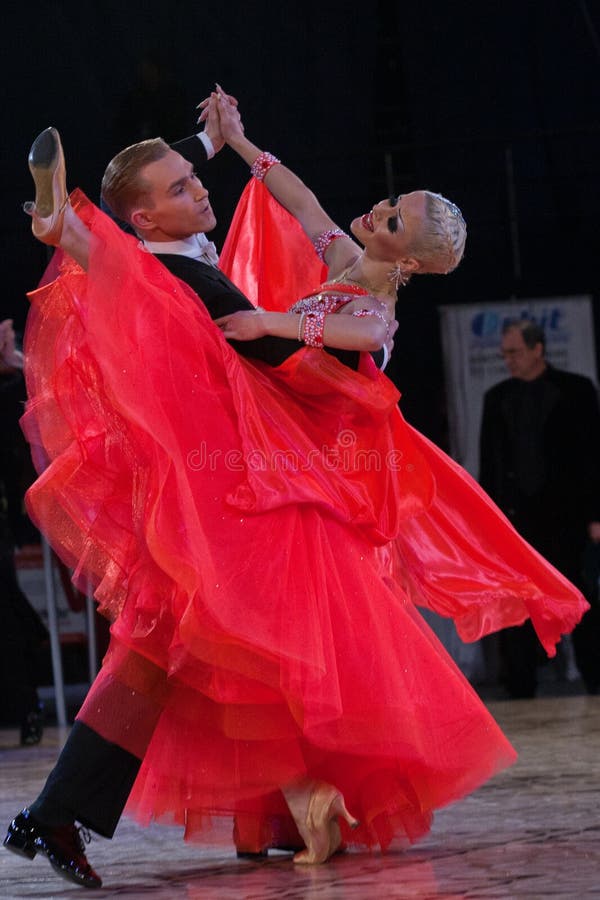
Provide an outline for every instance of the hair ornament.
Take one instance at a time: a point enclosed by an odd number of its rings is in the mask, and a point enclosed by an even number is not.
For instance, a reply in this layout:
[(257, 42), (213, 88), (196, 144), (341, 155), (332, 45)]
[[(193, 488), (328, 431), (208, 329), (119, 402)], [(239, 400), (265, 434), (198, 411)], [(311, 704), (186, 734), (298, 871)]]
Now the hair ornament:
[(463, 222), (464, 222), (464, 218), (461, 211), (458, 206), (446, 198), (442, 198), (449, 214)]

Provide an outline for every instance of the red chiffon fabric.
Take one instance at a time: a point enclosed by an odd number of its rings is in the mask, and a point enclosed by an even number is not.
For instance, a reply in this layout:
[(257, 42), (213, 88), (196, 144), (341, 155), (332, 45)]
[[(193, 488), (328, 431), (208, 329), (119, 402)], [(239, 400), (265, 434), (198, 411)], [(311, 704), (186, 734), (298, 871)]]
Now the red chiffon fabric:
[(247, 185), (239, 201), (220, 256), (220, 267), (251, 301), (265, 309), (286, 312), (293, 302), (322, 283), (327, 276), (327, 267), (320, 261), (298, 222), (279, 204), (275, 201), (260, 181), (253, 179)]
[[(561, 634), (571, 632), (589, 605), (574, 587), (517, 535), (510, 523), (466, 471), (402, 419), (398, 408), (390, 415), (393, 451), (377, 450), (379, 467), (398, 471), (395, 487), (400, 487), (402, 497), (395, 496), (395, 504), (411, 504), (405, 481), (407, 472), (419, 471), (419, 477), (436, 481), (423, 511), (411, 506), (411, 516), (393, 533), (394, 539), (390, 548), (392, 576), (410, 590), (412, 601), (453, 619), (464, 641), (473, 641), (496, 630), (531, 619), (547, 654), (554, 657)], [(298, 223), (274, 200), (261, 182), (251, 179), (241, 197), (221, 257), (221, 266), (248, 296), (266, 309), (287, 309), (292, 302), (290, 293), (285, 299), (285, 284), (291, 284), (298, 298), (307, 293), (325, 277), (324, 270)], [(324, 429), (331, 409), (319, 407), (310, 414), (321, 415)], [(272, 373), (275, 380), (287, 377), (291, 364)], [(371, 495), (383, 484), (372, 477), (366, 487)], [(392, 387), (387, 379), (379, 378), (373, 398), (382, 390), (381, 384)], [(307, 381), (300, 377), (292, 387), (297, 393)], [(363, 359), (362, 372), (368, 367), (373, 378), (370, 357)], [(368, 454), (372, 437), (365, 435), (364, 454)], [(347, 379), (336, 377), (341, 391)], [(275, 265), (274, 278), (269, 280), (270, 265)]]
[[(414, 840), (428, 831), (434, 809), (463, 796), (515, 759), (515, 753), (479, 699), (415, 609), (414, 601), (454, 617), (462, 635), (470, 640), (530, 616), (548, 653), (587, 609), (583, 597), (524, 542), (467, 474), (402, 420), (397, 390), (367, 357), (357, 374), (321, 350), (303, 349), (276, 370), (241, 359), (228, 345), (194, 294), (78, 193), (73, 202), (93, 233), (88, 276), (65, 259), (60, 278), (32, 293), (26, 340), (29, 399), (23, 424), (41, 474), (27, 495), (28, 511), (81, 584), (92, 583), (101, 609), (112, 618), (112, 647), (103, 665), (96, 697), (141, 694), (136, 723), (110, 703), (86, 704), (79, 717), (110, 739), (139, 755), (152, 733), (129, 808), (143, 823), (153, 818), (185, 823), (187, 838), (219, 836), (215, 824), (235, 816), (252, 830), (287, 814), (280, 787), (302, 775), (338, 785), (362, 826), (345, 839), (359, 844), (387, 846), (394, 838)], [(246, 237), (260, 224), (261, 250), (249, 254), (255, 273), (268, 257), (273, 229), (281, 251), (286, 218), (255, 181), (247, 190), (232, 232)], [(314, 265), (303, 237), (294, 230), (277, 276), (300, 254), (310, 274)], [(236, 257), (236, 240), (230, 238), (224, 264)], [(309, 287), (295, 275), (298, 295)]]

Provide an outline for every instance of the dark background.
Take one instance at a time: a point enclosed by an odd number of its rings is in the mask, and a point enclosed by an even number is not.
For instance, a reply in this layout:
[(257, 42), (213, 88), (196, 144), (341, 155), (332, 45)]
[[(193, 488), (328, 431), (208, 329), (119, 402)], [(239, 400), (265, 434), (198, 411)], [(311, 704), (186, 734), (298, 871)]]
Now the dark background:
[[(174, 140), (194, 131), (195, 107), (217, 81), (239, 98), (248, 135), (288, 163), (313, 187), (341, 227), (387, 194), (391, 180), (397, 192), (426, 187), (443, 193), (461, 206), (470, 229), (465, 260), (452, 276), (414, 279), (397, 307), (400, 325), (389, 373), (401, 388), (406, 416), (439, 444), (445, 444), (445, 413), (438, 305), (586, 293), (593, 294), (598, 345), (600, 158), (600, 12), (599, 0), (510, 0), (483, 2), (305, 2), (136, 2), (13, 2), (3, 11), (2, 202), (0, 218), (5, 274), (0, 317), (12, 317), (22, 333), (27, 312), (26, 291), (36, 286), (47, 259), (46, 249), (32, 238), (20, 204), (34, 194), (26, 162), (30, 144), (40, 130), (52, 124), (60, 130), (66, 153), (69, 189), (79, 186), (95, 201), (106, 162), (125, 144), (152, 135)], [(225, 149), (202, 173), (220, 222), (214, 237), (220, 242), (248, 172), (240, 161)]]

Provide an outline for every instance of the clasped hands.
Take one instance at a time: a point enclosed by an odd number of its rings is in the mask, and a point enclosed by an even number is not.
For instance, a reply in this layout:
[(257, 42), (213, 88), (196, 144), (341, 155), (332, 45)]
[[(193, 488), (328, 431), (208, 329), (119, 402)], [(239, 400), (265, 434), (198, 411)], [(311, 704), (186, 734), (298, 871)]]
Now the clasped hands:
[(235, 97), (224, 92), (220, 85), (216, 83), (216, 90), (198, 104), (196, 108), (202, 110), (198, 120), (198, 124), (205, 123), (205, 133), (211, 141), (216, 152), (218, 152), (230, 138), (244, 134), (244, 129), (238, 107), (238, 101)]

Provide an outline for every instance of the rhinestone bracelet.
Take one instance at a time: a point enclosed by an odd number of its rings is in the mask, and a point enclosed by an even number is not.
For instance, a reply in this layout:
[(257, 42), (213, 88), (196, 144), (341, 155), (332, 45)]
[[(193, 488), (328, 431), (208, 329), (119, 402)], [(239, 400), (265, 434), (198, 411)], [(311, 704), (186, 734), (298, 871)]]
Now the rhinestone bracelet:
[(323, 336), (326, 312), (321, 311), (309, 312), (306, 315), (303, 337), (305, 345), (319, 349), (323, 347)]
[(263, 150), (255, 160), (250, 169), (251, 175), (260, 181), (263, 181), (267, 173), (271, 167), (277, 164), (280, 164), (281, 161), (272, 154)]
[(299, 317), (298, 328), (298, 333), (297, 338), (300, 343), (303, 339), (304, 329), (304, 324), (306, 317), (306, 312), (302, 312)]

